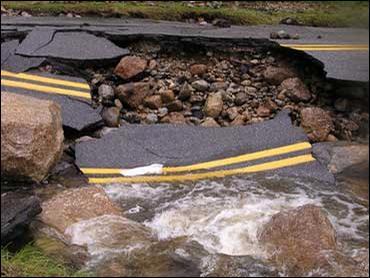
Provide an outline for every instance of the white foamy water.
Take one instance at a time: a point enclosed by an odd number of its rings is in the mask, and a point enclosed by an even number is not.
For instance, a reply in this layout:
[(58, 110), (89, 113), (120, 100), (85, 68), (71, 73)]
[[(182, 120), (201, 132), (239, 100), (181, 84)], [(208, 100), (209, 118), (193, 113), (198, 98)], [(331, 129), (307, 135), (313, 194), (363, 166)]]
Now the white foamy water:
[(71, 243), (82, 246), (86, 246), (91, 256), (93, 261), (99, 261), (105, 258), (114, 256), (116, 254), (128, 253), (135, 249), (144, 247), (149, 241), (150, 234), (141, 228), (140, 225), (130, 220), (120, 216), (112, 215), (105, 215), (83, 221), (81, 221), (71, 225), (66, 229), (65, 234), (71, 238)]

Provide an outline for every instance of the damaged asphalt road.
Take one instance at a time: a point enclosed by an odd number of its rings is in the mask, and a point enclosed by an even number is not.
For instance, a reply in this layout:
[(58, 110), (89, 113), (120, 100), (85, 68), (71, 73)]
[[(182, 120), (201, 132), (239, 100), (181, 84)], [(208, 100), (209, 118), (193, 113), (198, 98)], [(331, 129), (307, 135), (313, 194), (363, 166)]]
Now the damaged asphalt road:
[[(29, 55), (29, 57), (52, 56), (71, 57), (69, 53), (56, 53), (56, 50), (64, 44), (63, 39), (67, 39), (66, 43), (75, 51), (87, 59), (94, 58), (95, 50), (104, 51), (98, 54), (103, 58), (111, 58), (120, 53), (125, 53), (126, 49), (118, 49), (103, 41), (104, 37), (116, 42), (138, 38), (176, 39), (181, 40), (206, 41), (216, 46), (220, 43), (226, 43), (249, 46), (277, 47), (279, 44), (339, 46), (337, 50), (327, 51), (317, 51), (313, 48), (305, 50), (308, 54), (322, 62), (328, 78), (366, 82), (369, 81), (368, 49), (358, 51), (341, 49), (341, 45), (368, 45), (369, 39), (368, 30), (351, 28), (330, 28), (282, 25), (272, 26), (232, 26), (228, 28), (219, 28), (212, 26), (201, 26), (194, 24), (136, 19), (111, 19), (75, 18), (35, 17), (30, 18), (18, 17), (3, 17), (1, 27), (1, 39), (22, 37), (26, 34), (34, 33), (25, 40), (25, 46), (31, 44), (29, 49), (20, 48), (16, 53)], [(76, 32), (80, 32), (84, 39), (95, 41), (94, 34), (100, 38), (96, 42), (99, 47), (91, 46), (86, 50), (91, 56), (85, 57), (86, 53), (81, 54), (73, 41), (67, 38), (80, 39)], [(275, 42), (268, 40), (271, 32), (275, 32), (283, 30), (291, 34), (299, 34), (300, 40), (276, 40)], [(49, 40), (55, 35), (55, 42), (62, 42), (58, 44)], [(40, 30), (46, 31), (43, 35), (38, 34)], [(72, 55), (76, 60), (78, 55)], [(71, 32), (70, 36), (64, 32)], [(84, 47), (89, 44), (83, 42)]]
[[(268, 39), (270, 32), (282, 27), (278, 26), (241, 27), (221, 28), (180, 23), (156, 22), (141, 20), (107, 20), (103, 19), (98, 22), (88, 19), (28, 18), (17, 18), (11, 17), (2, 19), (1, 69), (15, 73), (30, 71), (48, 62), (52, 64), (65, 64), (71, 67), (81, 65), (115, 62), (130, 52), (126, 47), (128, 41), (146, 38), (153, 39), (162, 43), (181, 42), (186, 46), (187, 41), (205, 47), (233, 46), (268, 50), (281, 49), (278, 43)], [(159, 164), (170, 167), (183, 166), (246, 155), (307, 142), (307, 138), (303, 130), (293, 126), (290, 118), (285, 112), (273, 119), (262, 123), (242, 127), (216, 128), (164, 125), (142, 126), (128, 125), (115, 130), (99, 139), (79, 142), (76, 147), (76, 163), (81, 169), (98, 168), (133, 168), (155, 164)], [(78, 89), (64, 85), (49, 84), (42, 81), (2, 75), (1, 90), (9, 92), (24, 94), (55, 101), (62, 106), (63, 125), (77, 131), (82, 131), (101, 122), (100, 111), (90, 105), (90, 88), (86, 80), (67, 76), (50, 75), (46, 77), (85, 84), (85, 89)], [(368, 51), (350, 52), (356, 60), (337, 59), (348, 52), (326, 52), (309, 51), (309, 55), (286, 47), (285, 50), (315, 62), (322, 71), (326, 71), (328, 77), (349, 80), (368, 82)], [(219, 165), (218, 170), (233, 170), (237, 167), (248, 167), (293, 159), (302, 157), (306, 159), (289, 167), (276, 167), (277, 172), (292, 176), (299, 175), (333, 183), (333, 178), (326, 169), (311, 157), (311, 148), (284, 153), (273, 151), (274, 155), (254, 161), (240, 161), (231, 165)], [(284, 29), (294, 28), (290, 32), (299, 32), (303, 39), (298, 43), (307, 44), (335, 44), (350, 43), (350, 32), (340, 30), (334, 34), (328, 29), (322, 28), (315, 30), (325, 37), (319, 43), (314, 39), (312, 27), (284, 26)], [(50, 92), (41, 91), (39, 86), (47, 86)], [(72, 91), (76, 94), (55, 93), (59, 91)], [(46, 75), (34, 70), (33, 75)], [(340, 37), (342, 31), (346, 36)], [(285, 44), (292, 42), (280, 41)]]

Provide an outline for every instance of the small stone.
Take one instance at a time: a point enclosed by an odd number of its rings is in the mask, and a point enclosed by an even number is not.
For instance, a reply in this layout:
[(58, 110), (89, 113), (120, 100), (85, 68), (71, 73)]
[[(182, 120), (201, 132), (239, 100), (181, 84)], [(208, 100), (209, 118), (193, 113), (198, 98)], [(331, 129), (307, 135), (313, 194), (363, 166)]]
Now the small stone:
[(103, 84), (99, 86), (98, 90), (98, 94), (104, 102), (110, 101), (109, 102), (114, 100), (115, 95), (114, 90), (110, 85)]
[(180, 100), (176, 100), (172, 102), (167, 105), (168, 111), (171, 112), (178, 111), (182, 111), (183, 109), (183, 105), (181, 101)]
[(192, 86), (186, 82), (182, 85), (182, 86), (179, 93), (178, 98), (183, 101), (184, 101), (190, 98), (191, 95), (194, 90)]
[(150, 60), (148, 67), (151, 71), (152, 70), (157, 67), (157, 63), (156, 60), (152, 59), (153, 60)]
[(22, 11), (21, 14), (21, 16), (26, 17), (31, 17), (33, 16), (25, 11)]
[(163, 117), (167, 115), (168, 113), (168, 109), (165, 107), (161, 107), (163, 108), (159, 108), (158, 111), (158, 116), (162, 118)]
[(209, 87), (209, 83), (204, 80), (200, 79), (202, 80), (198, 80), (191, 83), (192, 87), (198, 91), (202, 92), (206, 91)]
[(241, 82), (241, 85), (246, 86), (250, 86), (252, 84), (251, 80), (245, 80)]
[(337, 142), (338, 140), (334, 135), (330, 134), (329, 134), (327, 138), (327, 141), (330, 142)]
[(202, 64), (195, 64), (190, 66), (190, 70), (189, 70), (192, 75), (198, 75), (199, 77), (204, 75), (207, 71), (208, 69), (206, 65)]
[(123, 106), (120, 100), (119, 99), (115, 99), (114, 101), (114, 105), (119, 109), (121, 110), (123, 107)]
[(125, 58), (124, 56), (116, 67), (114, 71), (115, 74), (125, 80), (132, 78), (141, 73), (145, 70), (147, 66), (147, 62), (146, 60), (136, 56), (126, 56)]
[(72, 13), (67, 13), (66, 17), (71, 18), (73, 18), (74, 17)]
[(204, 114), (210, 117), (215, 118), (219, 116), (223, 108), (223, 104), (222, 95), (219, 91), (218, 93), (216, 93), (209, 95), (206, 101), (205, 105), (203, 109), (204, 110)]
[(238, 108), (236, 107), (231, 107), (233, 108), (229, 108), (227, 111), (227, 115), (228, 117), (231, 121), (233, 120), (239, 115)]
[(249, 62), (254, 65), (255, 65), (259, 64), (259, 60), (258, 59), (254, 59)]
[(152, 109), (157, 109), (161, 107), (162, 105), (162, 99), (160, 95), (154, 95), (150, 96), (147, 96), (144, 100), (144, 105)]
[(327, 112), (320, 108), (316, 107), (309, 107), (301, 110), (301, 125), (302, 127), (308, 135), (309, 139), (314, 142), (320, 142), (325, 141), (330, 133), (334, 128), (333, 120)]
[(174, 90), (167, 90), (160, 92), (160, 93), (162, 100), (163, 103), (169, 103), (175, 100), (175, 95), (173, 91)]
[(244, 125), (247, 119), (247, 116), (245, 115), (240, 115), (240, 114), (229, 124), (232, 126), (239, 126)]
[(287, 96), (293, 101), (297, 103), (302, 101), (304, 102), (308, 102), (312, 97), (311, 93), (307, 88), (305, 85), (299, 78), (295, 77), (296, 78), (289, 78), (283, 81), (280, 86), (282, 90), (285, 90), (285, 95)]
[(281, 30), (277, 32), (278, 35), (280, 39), (290, 39), (291, 37), (285, 30)]
[(163, 123), (180, 124), (185, 124), (186, 122), (186, 120), (182, 113), (176, 112), (171, 112), (166, 116), (162, 118), (161, 122)]
[(292, 37), (292, 39), (296, 40), (300, 39), (300, 38), (299, 34), (294, 34)]
[(153, 113), (149, 113), (146, 118), (146, 122), (150, 124), (153, 124), (158, 122), (158, 117), (157, 115)]
[(268, 66), (263, 73), (264, 79), (270, 84), (275, 85), (279, 85), (285, 80), (296, 76), (294, 72), (289, 69), (285, 67), (282, 67)]
[(257, 116), (262, 117), (269, 117), (271, 114), (271, 109), (265, 105), (261, 105), (257, 108), (256, 113), (257, 111)]
[(115, 93), (122, 103), (126, 104), (132, 108), (135, 109), (141, 104), (146, 96), (150, 94), (151, 90), (150, 88), (150, 84), (147, 82), (138, 82), (134, 83), (132, 82), (130, 83), (123, 84), (116, 87)]
[(220, 127), (220, 125), (212, 118), (210, 117), (205, 118), (203, 121), (202, 121), (200, 125), (204, 127)]
[(214, 92), (217, 91), (222, 90), (226, 90), (228, 86), (226, 82), (213, 82), (210, 87), (210, 91)]
[(116, 107), (104, 107), (101, 114), (102, 118), (103, 119), (105, 124), (109, 127), (119, 127), (120, 125), (120, 109)]
[(247, 102), (248, 98), (247, 94), (246, 94), (242, 92), (241, 92), (237, 94), (235, 98), (235, 104), (239, 106), (240, 106)]

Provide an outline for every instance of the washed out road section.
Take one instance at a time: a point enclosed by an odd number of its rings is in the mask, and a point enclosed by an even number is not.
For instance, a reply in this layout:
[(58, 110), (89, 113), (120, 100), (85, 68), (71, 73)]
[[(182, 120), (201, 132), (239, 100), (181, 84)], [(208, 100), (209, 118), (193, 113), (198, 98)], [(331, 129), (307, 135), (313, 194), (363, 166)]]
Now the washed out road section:
[[(107, 134), (103, 138), (81, 142), (76, 145), (76, 165), (82, 169), (102, 169), (106, 168), (129, 169), (156, 164), (161, 164), (167, 167), (185, 166), (199, 163), (225, 159), (241, 155), (307, 142), (307, 138), (302, 129), (293, 126), (287, 111), (283, 111), (275, 119), (261, 123), (247, 126), (222, 128), (210, 128), (194, 126), (164, 125), (146, 126), (130, 125), (124, 126)], [(233, 165), (222, 164), (218, 167), (206, 169), (199, 175), (200, 179), (212, 177), (214, 174), (206, 175), (211, 171), (229, 171), (232, 175), (236, 168), (254, 167), (265, 163), (286, 162), (290, 159), (297, 162), (300, 158), (302, 163), (291, 163), (294, 167), (282, 167), (285, 174), (294, 175), (300, 175), (318, 178), (327, 181), (331, 181), (332, 177), (318, 162), (308, 159), (311, 153), (311, 148), (305, 148), (300, 151), (292, 152), (282, 155), (271, 156), (263, 159), (246, 163), (237, 163)], [(185, 172), (180, 175), (189, 174)], [(94, 175), (94, 170), (90, 173)]]
[[(1, 78), (1, 91), (6, 92), (26, 95), (35, 97), (41, 99), (51, 100), (57, 102), (61, 107), (62, 113), (63, 125), (78, 131), (82, 130), (97, 123), (102, 120), (98, 109), (93, 109), (91, 105), (89, 85), (87, 83), (84, 79), (74, 77), (43, 73), (36, 71), (25, 74), (17, 74), (5, 71), (2, 71)], [(63, 94), (64, 93), (74, 93), (73, 95)]]

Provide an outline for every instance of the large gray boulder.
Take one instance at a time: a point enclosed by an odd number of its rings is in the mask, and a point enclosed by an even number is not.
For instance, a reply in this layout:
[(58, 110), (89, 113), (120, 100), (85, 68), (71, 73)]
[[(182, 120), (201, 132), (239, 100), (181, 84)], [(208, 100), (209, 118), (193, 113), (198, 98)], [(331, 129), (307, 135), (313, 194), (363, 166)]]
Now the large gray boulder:
[(1, 92), (1, 176), (15, 180), (39, 182), (43, 180), (61, 157), (63, 150), (63, 144), (64, 136), (62, 126), (61, 110), (59, 105), (53, 102), (15, 94)]

